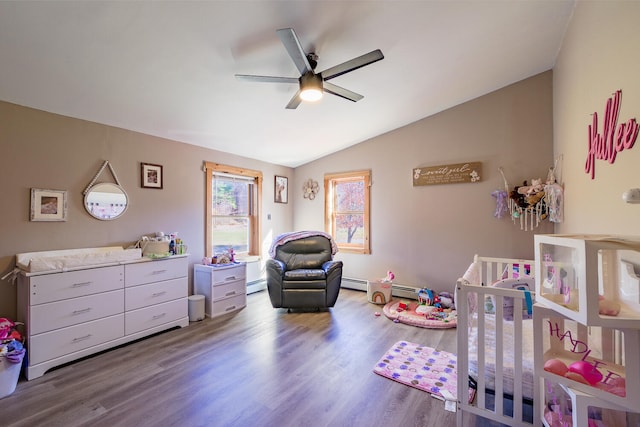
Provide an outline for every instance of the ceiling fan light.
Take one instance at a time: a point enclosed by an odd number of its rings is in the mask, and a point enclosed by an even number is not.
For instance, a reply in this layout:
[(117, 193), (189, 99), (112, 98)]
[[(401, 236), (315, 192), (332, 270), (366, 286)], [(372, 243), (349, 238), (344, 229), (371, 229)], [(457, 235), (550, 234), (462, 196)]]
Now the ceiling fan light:
[(300, 94), (300, 98), (305, 101), (312, 102), (313, 102), (317, 101), (321, 99), (323, 95), (322, 91), (316, 88), (307, 88), (302, 90)]
[(300, 98), (304, 101), (314, 102), (320, 100), (323, 95), (323, 88), (322, 79), (321, 75), (310, 72), (300, 77)]

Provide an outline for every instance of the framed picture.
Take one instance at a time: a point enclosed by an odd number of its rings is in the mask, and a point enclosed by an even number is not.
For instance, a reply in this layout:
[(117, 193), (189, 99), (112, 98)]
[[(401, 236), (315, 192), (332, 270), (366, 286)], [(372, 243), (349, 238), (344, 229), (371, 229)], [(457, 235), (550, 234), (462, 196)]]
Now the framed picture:
[(38, 189), (32, 188), (31, 191), (31, 198), (30, 221), (67, 221), (67, 191), (59, 190)]
[(141, 163), (141, 186), (144, 188), (148, 188), (163, 189), (163, 168), (161, 165), (145, 163)]
[(288, 178), (281, 176), (275, 176), (274, 199), (275, 203), (288, 203)]

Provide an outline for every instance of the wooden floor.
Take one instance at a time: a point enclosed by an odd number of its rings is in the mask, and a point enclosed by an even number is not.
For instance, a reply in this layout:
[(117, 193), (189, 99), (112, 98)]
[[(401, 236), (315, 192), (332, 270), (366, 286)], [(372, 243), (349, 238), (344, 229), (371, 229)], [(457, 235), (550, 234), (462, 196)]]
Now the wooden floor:
[(435, 426), (440, 427), (455, 426), (455, 413), (444, 411), (444, 403), (419, 390), (391, 381), (373, 373), (372, 367), (390, 346), (401, 339), (456, 353), (455, 329), (440, 330), (419, 328), (393, 322), (383, 316), (373, 316), (381, 307), (368, 303), (365, 292), (342, 289), (335, 308), (322, 312), (291, 312), (271, 307), (266, 291), (248, 295), (248, 306), (237, 313), (193, 323), (188, 327), (169, 331), (47, 372), (43, 377), (28, 381), (21, 379), (12, 395), (0, 400), (0, 426), (189, 426)]

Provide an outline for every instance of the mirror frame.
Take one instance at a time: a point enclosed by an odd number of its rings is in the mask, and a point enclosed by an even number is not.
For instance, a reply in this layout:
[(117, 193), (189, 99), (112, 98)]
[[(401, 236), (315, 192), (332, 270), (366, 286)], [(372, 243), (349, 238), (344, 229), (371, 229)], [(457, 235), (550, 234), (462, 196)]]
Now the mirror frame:
[[(83, 204), (85, 209), (93, 218), (104, 221), (108, 221), (113, 220), (119, 218), (127, 211), (129, 202), (129, 198), (126, 192), (123, 187), (118, 184), (107, 182), (103, 182), (92, 185), (88, 188), (86, 192), (83, 200)], [(123, 210), (118, 215), (111, 217), (107, 218), (96, 215), (91, 211), (88, 204), (88, 200), (92, 192), (104, 186), (108, 186), (117, 189), (124, 195), (125, 201), (125, 205)]]

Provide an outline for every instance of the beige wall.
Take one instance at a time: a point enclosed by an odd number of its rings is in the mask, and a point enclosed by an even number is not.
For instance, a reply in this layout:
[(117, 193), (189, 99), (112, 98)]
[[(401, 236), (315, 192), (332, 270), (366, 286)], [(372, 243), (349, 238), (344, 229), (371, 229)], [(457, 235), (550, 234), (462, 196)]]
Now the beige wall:
[[(204, 254), (205, 176), (202, 170), (203, 161), (223, 163), (262, 171), (264, 175), (263, 195), (263, 247), (268, 247), (273, 235), (292, 229), (292, 204), (273, 204), (274, 175), (292, 176), (292, 169), (133, 132), (0, 102), (0, 172), (3, 201), (0, 205), (0, 277), (13, 268), (16, 253), (46, 250), (133, 244), (140, 235), (159, 231), (170, 232), (177, 231), (189, 246), (191, 263), (200, 261)], [(123, 217), (109, 222), (93, 219), (83, 208), (83, 191), (105, 160), (109, 160), (129, 197), (130, 204)], [(68, 194), (68, 220), (64, 222), (29, 222), (30, 188), (67, 190)], [(163, 190), (140, 188), (140, 162), (163, 164), (164, 186)], [(15, 287), (6, 281), (0, 281), (0, 316), (15, 317)], [(106, 169), (97, 181), (115, 182)]]
[(625, 122), (633, 117), (640, 121), (640, 57), (637, 52), (640, 47), (640, 2), (626, 1), (578, 1), (554, 70), (554, 96), (555, 152), (563, 155), (563, 174), (565, 185), (565, 222), (556, 229), (560, 233), (591, 233), (640, 234), (640, 205), (625, 204), (620, 197), (624, 191), (633, 187), (640, 187), (640, 141), (631, 149), (620, 152), (613, 164), (596, 159), (594, 180), (583, 171), (587, 155), (588, 133), (587, 129), (592, 120), (592, 113), (597, 112), (599, 120), (598, 127), (602, 130), (605, 104), (616, 90), (622, 90), (622, 102), (619, 113), (619, 122)]
[[(553, 160), (552, 137), (552, 72), (541, 74), (313, 162), (295, 169), (293, 188), (299, 188), (306, 179), (313, 178), (322, 184), (324, 173), (368, 169), (372, 171), (371, 241), (372, 251), (371, 255), (337, 254), (345, 263), (344, 274), (349, 277), (367, 279), (385, 277), (387, 269), (396, 273), (396, 282), (413, 286), (427, 286), (440, 291), (452, 291), (456, 279), (463, 274), (475, 253), (487, 256), (512, 257), (533, 257), (533, 233), (522, 231), (507, 218), (494, 219), (495, 201), (490, 194), (495, 190), (505, 188), (498, 170), (502, 166), (511, 186), (533, 178), (545, 178)], [(412, 187), (412, 169), (418, 167), (468, 162), (482, 161), (482, 182)], [(294, 228), (299, 229), (323, 229), (324, 190), (312, 201), (296, 196), (294, 208)], [(552, 224), (546, 223), (536, 231), (553, 232)]]

